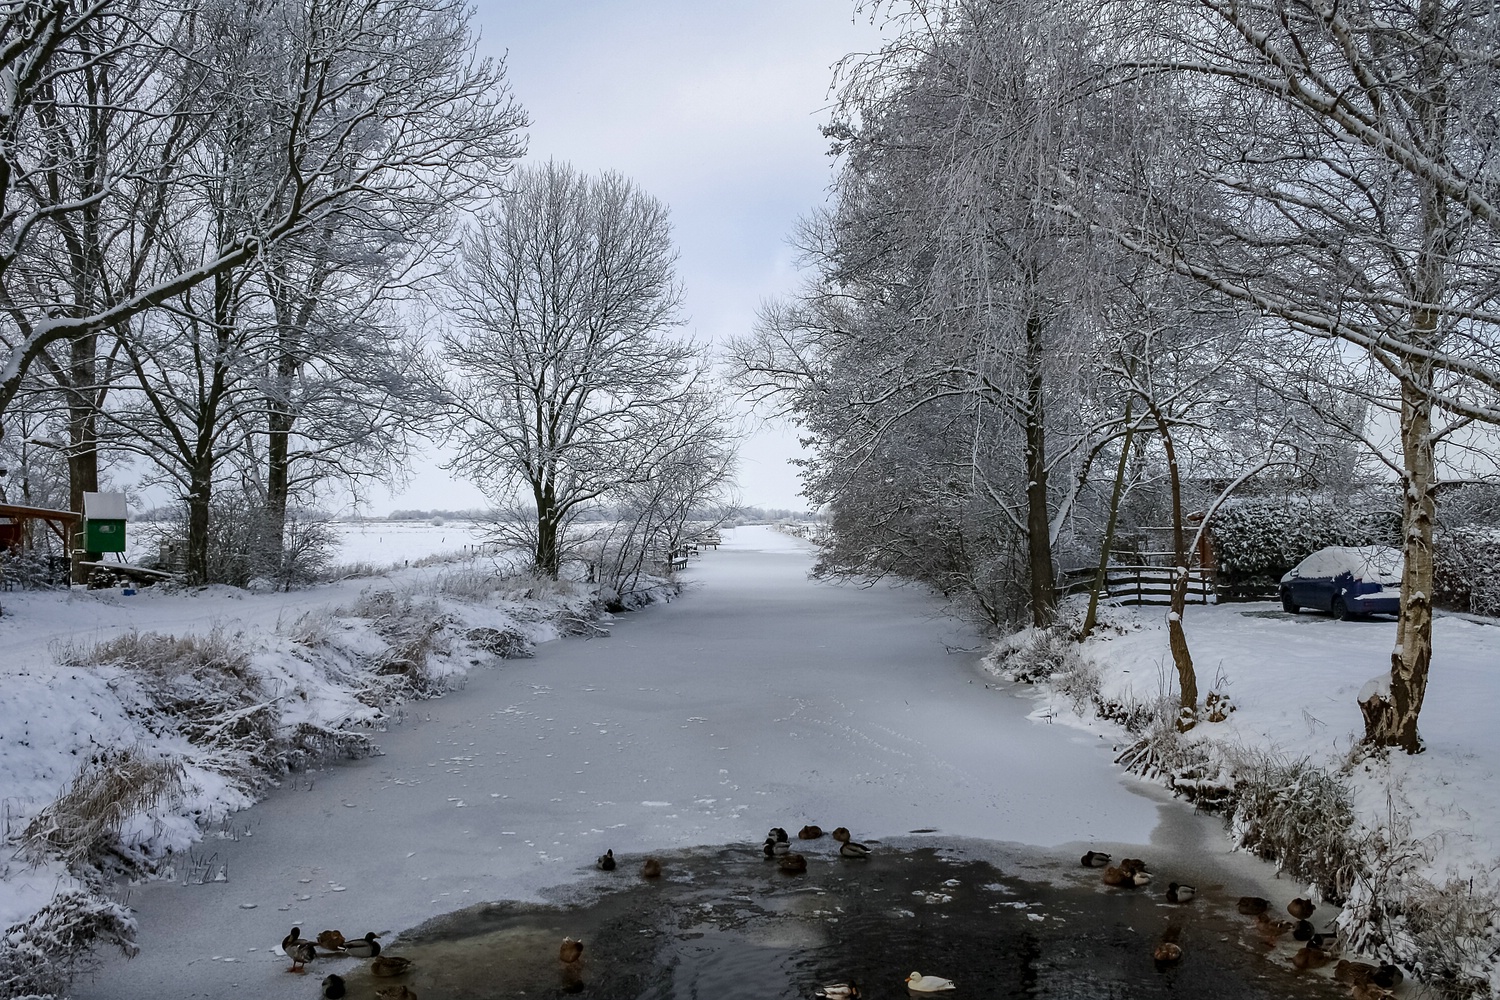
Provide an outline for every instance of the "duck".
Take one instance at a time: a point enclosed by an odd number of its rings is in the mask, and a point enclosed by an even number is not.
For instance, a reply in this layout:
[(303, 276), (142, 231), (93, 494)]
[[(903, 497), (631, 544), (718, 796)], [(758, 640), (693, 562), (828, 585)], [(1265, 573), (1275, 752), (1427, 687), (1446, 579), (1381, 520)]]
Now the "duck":
[(1334, 969), (1333, 978), (1337, 981), (1351, 985), (1368, 984), (1374, 983), (1378, 968), (1374, 964), (1348, 960), (1339, 960)]
[(283, 952), (290, 956), (292, 948), (300, 939), (300, 926), (294, 926), (288, 934), (281, 940), (281, 948)]
[(862, 995), (859, 988), (852, 979), (846, 982), (826, 984), (821, 986), (815, 991), (815, 995), (830, 1000), (858, 1000)]
[(1291, 901), (1287, 906), (1287, 912), (1297, 919), (1302, 920), (1309, 919), (1317, 906), (1308, 899), (1299, 897)]
[(411, 960), (401, 957), (384, 955), (380, 955), (373, 960), (370, 966), (370, 972), (376, 976), (389, 978), (402, 975), (408, 972), (413, 964)]
[(772, 840), (783, 843), (788, 842), (789, 838), (786, 829), (779, 827), (772, 827), (768, 833), (768, 840)]
[(840, 844), (839, 854), (842, 858), (866, 859), (870, 856), (871, 850), (868, 846), (851, 841), (845, 841)]
[(790, 852), (790, 846), (788, 841), (778, 841), (772, 837), (768, 837), (763, 846), (763, 853), (768, 858), (780, 855), (785, 855)]
[(323, 930), (317, 935), (316, 942), (317, 946), (328, 951), (340, 951), (344, 949), (345, 941), (344, 936), (337, 930)]
[(1241, 896), (1237, 903), (1237, 910), (1240, 914), (1250, 916), (1258, 916), (1268, 912), (1270, 904), (1268, 900), (1261, 897), (1251, 896)]
[(376, 939), (378, 935), (374, 932), (368, 932), (361, 938), (346, 941), (344, 947), (346, 954), (359, 958), (371, 958), (379, 956), (381, 952), (381, 946)]
[(1292, 934), (1295, 940), (1302, 942), (1306, 942), (1312, 940), (1316, 935), (1314, 925), (1309, 921), (1305, 919), (1299, 919), (1293, 924)]
[(608, 849), (603, 855), (599, 856), (596, 862), (596, 867), (602, 871), (613, 871), (616, 867), (616, 863), (612, 849)]
[(841, 826), (834, 829), (831, 834), (832, 838), (836, 841), (841, 842), (847, 842), (850, 838), (850, 831), (845, 827)]
[(1174, 882), (1170, 882), (1166, 892), (1166, 898), (1170, 903), (1183, 904), (1190, 902), (1196, 895), (1195, 887)]
[(1087, 868), (1108, 867), (1113, 857), (1108, 853), (1089, 850), (1081, 857), (1081, 866)]
[(906, 979), (907, 989), (918, 992), (938, 992), (956, 989), (955, 983), (949, 979), (928, 975), (923, 975), (918, 972), (914, 971)]
[(798, 839), (809, 840), (822, 838), (824, 832), (820, 826), (814, 825), (805, 825), (798, 833)]
[(581, 959), (584, 948), (583, 942), (566, 935), (559, 948), (559, 960), (565, 964), (572, 964), (577, 962)]
[(1147, 871), (1147, 865), (1143, 860), (1139, 859), (1126, 858), (1121, 860), (1119, 867), (1129, 874), (1133, 874)]
[(1291, 958), (1291, 964), (1298, 970), (1317, 969), (1331, 962), (1331, 956), (1320, 948), (1309, 942), (1308, 944), (1294, 952)]
[(1153, 958), (1158, 967), (1175, 963), (1181, 960), (1183, 956), (1183, 950), (1179, 944), (1169, 941), (1161, 941), (1154, 946), (1153, 953)]
[(778, 858), (778, 870), (791, 874), (801, 874), (807, 871), (808, 865), (805, 856), (796, 852), (791, 852)]
[(1273, 945), (1281, 937), (1294, 927), (1290, 922), (1271, 917), (1265, 913), (1257, 915), (1255, 927), (1256, 932), (1266, 944)]
[(1355, 983), (1350, 988), (1350, 994), (1351, 1000), (1394, 1000), (1395, 994), (1373, 983)]
[(1152, 876), (1143, 871), (1128, 871), (1121, 867), (1110, 866), (1105, 869), (1103, 877), (1104, 884), (1114, 887), (1136, 888), (1149, 884)]
[(378, 989), (375, 994), (381, 1000), (418, 1000), (418, 994), (405, 984)]
[(648, 857), (644, 862), (641, 870), (641, 874), (644, 878), (653, 879), (660, 877), (662, 873), (662, 866), (659, 860), (653, 857)]
[(322, 997), (326, 1000), (338, 1000), (346, 996), (346, 985), (344, 980), (340, 975), (330, 974), (322, 982)]
[(298, 940), (293, 942), (288, 954), (293, 964), (288, 971), (304, 973), (306, 964), (318, 957), (315, 942), (304, 940)]

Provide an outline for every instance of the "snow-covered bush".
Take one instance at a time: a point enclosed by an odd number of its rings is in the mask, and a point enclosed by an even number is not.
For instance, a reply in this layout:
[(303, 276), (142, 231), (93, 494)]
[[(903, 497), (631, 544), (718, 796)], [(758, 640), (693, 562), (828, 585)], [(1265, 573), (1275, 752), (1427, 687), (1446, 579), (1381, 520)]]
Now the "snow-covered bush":
[(1435, 536), (1434, 569), (1434, 601), (1442, 606), (1476, 614), (1500, 617), (1500, 530), (1492, 526), (1472, 524), (1454, 528), (1441, 528)]
[(51, 901), (29, 918), (6, 928), (0, 938), (0, 996), (48, 998), (62, 996), (74, 976), (98, 966), (95, 949), (101, 944), (116, 946), (127, 957), (139, 951), (134, 942), (136, 926), (126, 907), (91, 891), (73, 888), (59, 891)]
[(141, 748), (127, 747), (115, 749), (101, 747), (82, 767), (67, 790), (59, 798), (35, 815), (19, 837), (23, 855), (35, 864), (57, 859), (73, 871), (102, 864), (107, 854), (118, 853), (121, 828), (132, 815), (152, 809), (178, 790), (181, 778), (181, 765), (173, 759), (149, 755)]
[(425, 698), (439, 695), (449, 689), (449, 684), (430, 669), (430, 658), (451, 653), (451, 637), (447, 629), (454, 619), (433, 600), (416, 601), (410, 596), (399, 596), (392, 590), (366, 590), (347, 613), (368, 620), (371, 627), (387, 645), (374, 664), (378, 690), (369, 693), (379, 704), (409, 697)]
[(1217, 567), (1217, 587), (1221, 596), (1254, 596), (1274, 592), (1281, 576), (1303, 558), (1326, 545), (1400, 545), (1401, 516), (1398, 495), (1392, 492), (1370, 492), (1348, 497), (1310, 495), (1250, 497), (1230, 500), (1218, 509), (1210, 523)]
[(1232, 762), (1235, 798), (1229, 820), (1240, 846), (1271, 862), (1300, 882), (1314, 884), (1323, 898), (1341, 902), (1348, 894), (1362, 869), (1361, 846), (1355, 841), (1352, 796), (1347, 780), (1304, 759), (1291, 760), (1260, 751), (1241, 751)]
[[(1097, 670), (1089, 671), (1075, 644), (1065, 636), (1057, 631), (1032, 627), (1009, 635), (996, 642), (986, 658), (986, 666), (993, 673), (1012, 682), (1033, 684), (1054, 679), (1055, 674), (1070, 677), (1081, 671), (1094, 678), (1092, 689), (1084, 699), (1086, 704), (1097, 689)], [(1087, 681), (1069, 680), (1070, 689), (1075, 694), (1081, 686), (1087, 686)]]

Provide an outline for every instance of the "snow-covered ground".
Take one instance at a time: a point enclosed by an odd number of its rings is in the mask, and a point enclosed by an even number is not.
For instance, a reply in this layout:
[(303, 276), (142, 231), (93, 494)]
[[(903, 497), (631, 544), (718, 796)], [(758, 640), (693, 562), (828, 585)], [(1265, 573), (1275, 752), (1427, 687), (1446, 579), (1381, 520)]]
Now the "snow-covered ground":
[[(981, 672), (978, 639), (916, 588), (838, 586), (809, 581), (810, 547), (766, 528), (740, 528), (690, 566), (682, 598), (615, 621), (611, 637), (546, 643), (531, 660), (506, 660), (471, 671), (463, 691), (408, 707), (405, 722), (375, 736), (384, 754), (292, 776), (256, 806), (229, 814), (230, 797), (195, 792), (215, 813), (195, 846), (185, 816), (161, 816), (146, 834), (181, 848), (171, 878), (130, 888), (142, 955), (77, 986), (78, 998), (282, 995), (285, 964), (273, 947), (291, 926), (397, 933), (437, 914), (491, 899), (541, 900), (552, 887), (591, 880), (593, 858), (761, 840), (768, 826), (847, 825), (861, 838), (897, 844), (948, 836), (1013, 845), (1051, 878), (1082, 879), (1076, 860), (1084, 845), (1151, 858), (1161, 877), (1216, 885), (1224, 899), (1251, 892), (1284, 902), (1303, 890), (1231, 848), (1220, 823), (1113, 765), (1122, 734), (1072, 714), (1061, 697), (1037, 705)], [(311, 716), (332, 720), (359, 709), (313, 678), (288, 635), (306, 612), (349, 605), (381, 581), (355, 580), (287, 595), (232, 592), (9, 594), (0, 627), (6, 684), (0, 687), (0, 779), (12, 828), (62, 791), (92, 744), (138, 739), (109, 671), (59, 667), (54, 654), (66, 645), (127, 631), (238, 633), (257, 650), (253, 661)], [(1388, 655), (1391, 625), (1286, 617), (1264, 605), (1193, 609), (1187, 623), (1205, 692), (1221, 674), (1238, 709), (1227, 722), (1199, 730), (1322, 760), (1337, 760), (1359, 728), (1353, 695)], [(1445, 865), (1490, 871), (1495, 859), (1494, 716), (1500, 630), (1444, 618), (1424, 722), (1428, 753), (1361, 780), (1361, 806), (1373, 811), (1389, 786), (1404, 799)], [(1164, 634), (1150, 622), (1094, 642), (1108, 685), (1153, 696), (1168, 676)], [(7, 923), (47, 900), (61, 875), (10, 861), (0, 884), (0, 921)], [(414, 592), (445, 569), (403, 569), (385, 582)]]

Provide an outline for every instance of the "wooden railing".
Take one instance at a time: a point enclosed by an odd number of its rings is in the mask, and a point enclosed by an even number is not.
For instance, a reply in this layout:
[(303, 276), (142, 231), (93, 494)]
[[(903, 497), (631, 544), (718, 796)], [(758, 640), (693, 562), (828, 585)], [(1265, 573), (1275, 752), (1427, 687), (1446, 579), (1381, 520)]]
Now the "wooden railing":
[[(1170, 603), (1172, 585), (1177, 571), (1171, 567), (1139, 565), (1112, 565), (1107, 568), (1105, 591), (1113, 603), (1125, 605), (1166, 605)], [(1187, 599), (1189, 603), (1211, 604), (1216, 602), (1213, 574), (1200, 568), (1189, 569)], [(1059, 588), (1061, 594), (1086, 593), (1093, 586), (1095, 569), (1077, 569), (1063, 571), (1063, 580)]]

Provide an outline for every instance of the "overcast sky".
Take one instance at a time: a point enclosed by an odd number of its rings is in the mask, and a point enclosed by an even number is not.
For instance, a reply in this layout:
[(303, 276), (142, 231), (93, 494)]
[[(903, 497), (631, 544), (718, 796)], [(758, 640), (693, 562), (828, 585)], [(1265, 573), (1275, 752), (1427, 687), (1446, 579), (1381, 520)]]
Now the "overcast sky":
[[(529, 160), (563, 159), (588, 172), (617, 169), (670, 207), (681, 258), (679, 274), (686, 291), (687, 332), (716, 344), (747, 330), (762, 299), (792, 290), (797, 281), (787, 237), (798, 217), (825, 201), (832, 161), (817, 126), (826, 121), (834, 63), (849, 52), (874, 48), (879, 33), (844, 0), (479, 0), (476, 24), (484, 54), (506, 58), (514, 93), (531, 117)], [(793, 433), (765, 428), (746, 444), (740, 468), (741, 497), (748, 506), (805, 508), (789, 458), (797, 451)], [(455, 509), (484, 503), (476, 489), (424, 464), (415, 482), (395, 498), (371, 497), (370, 512), (380, 514), (393, 507)]]

